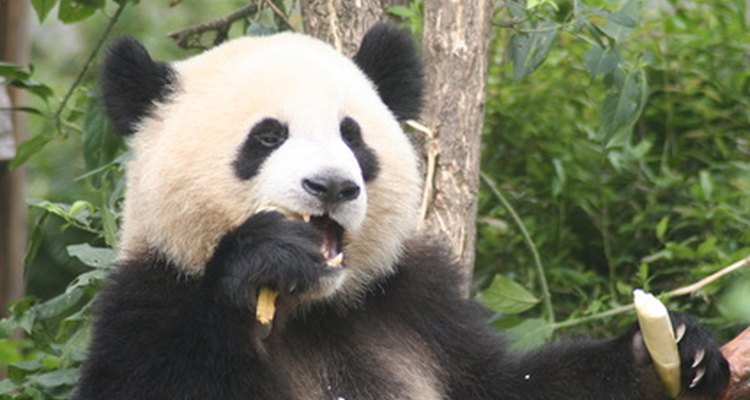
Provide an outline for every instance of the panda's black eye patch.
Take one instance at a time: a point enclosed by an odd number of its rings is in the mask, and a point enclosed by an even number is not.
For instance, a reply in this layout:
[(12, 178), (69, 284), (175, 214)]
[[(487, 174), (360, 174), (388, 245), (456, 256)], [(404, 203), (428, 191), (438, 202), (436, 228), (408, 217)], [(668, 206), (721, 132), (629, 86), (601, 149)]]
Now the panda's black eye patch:
[(342, 139), (352, 151), (356, 158), (361, 170), (364, 181), (368, 182), (374, 179), (378, 175), (379, 169), (379, 162), (376, 154), (363, 140), (360, 126), (352, 117), (345, 117), (340, 124), (340, 132)]
[(273, 118), (265, 118), (252, 127), (233, 164), (234, 169), (236, 176), (243, 180), (248, 180), (256, 175), (265, 159), (275, 150), (279, 148), (289, 137), (289, 133), (287, 125)]
[(360, 146), (362, 144), (361, 131), (358, 123), (351, 118), (347, 117), (340, 123), (340, 130), (342, 138), (347, 145), (351, 148), (355, 148)]
[(268, 118), (270, 119), (264, 119), (253, 127), (250, 133), (250, 138), (256, 141), (261, 145), (268, 148), (276, 148), (285, 142), (288, 137), (288, 127), (277, 120)]

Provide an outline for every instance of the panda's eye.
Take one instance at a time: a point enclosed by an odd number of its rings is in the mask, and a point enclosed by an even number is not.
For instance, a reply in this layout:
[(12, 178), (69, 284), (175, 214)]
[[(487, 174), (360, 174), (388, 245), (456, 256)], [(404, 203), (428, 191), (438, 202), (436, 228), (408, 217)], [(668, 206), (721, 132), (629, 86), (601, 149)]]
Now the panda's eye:
[(361, 131), (358, 123), (351, 118), (347, 117), (340, 123), (340, 128), (341, 136), (344, 141), (350, 148), (354, 148), (359, 147), (362, 143)]
[(276, 148), (285, 142), (288, 137), (288, 127), (275, 119), (265, 119), (254, 126), (249, 135), (257, 142), (264, 147), (269, 148)]

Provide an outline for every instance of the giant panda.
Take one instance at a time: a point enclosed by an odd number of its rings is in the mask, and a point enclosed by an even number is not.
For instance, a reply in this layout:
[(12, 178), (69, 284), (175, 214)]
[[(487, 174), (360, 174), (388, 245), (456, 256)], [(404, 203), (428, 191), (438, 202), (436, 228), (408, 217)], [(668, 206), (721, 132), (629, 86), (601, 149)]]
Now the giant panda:
[[(486, 325), (487, 313), (461, 293), (461, 277), (449, 251), (415, 230), (421, 189), (417, 155), (398, 122), (417, 117), (422, 99), (422, 67), (409, 33), (388, 25), (375, 25), (365, 36), (352, 60), (325, 44), (302, 34), (284, 33), (265, 37), (236, 39), (181, 62), (155, 62), (143, 46), (132, 38), (120, 38), (109, 49), (101, 72), (101, 95), (115, 131), (127, 136), (132, 155), (127, 167), (127, 181), (118, 265), (98, 299), (92, 343), (74, 397), (79, 400), (190, 399), (368, 400), (509, 399), (665, 399), (637, 325), (615, 339), (562, 341), (522, 355), (508, 352), (501, 337)], [(673, 314), (681, 352), (684, 392), (714, 396), (727, 384), (728, 366), (707, 332), (686, 315)], [(272, 328), (259, 323), (255, 314), (259, 291), (265, 287), (278, 293)]]

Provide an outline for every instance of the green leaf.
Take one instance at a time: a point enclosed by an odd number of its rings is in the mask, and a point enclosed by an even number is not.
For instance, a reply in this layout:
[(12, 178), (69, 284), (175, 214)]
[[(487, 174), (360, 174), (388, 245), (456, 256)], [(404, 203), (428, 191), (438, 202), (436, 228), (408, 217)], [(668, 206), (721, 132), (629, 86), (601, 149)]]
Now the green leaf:
[(632, 17), (622, 12), (617, 12), (609, 14), (608, 20), (612, 22), (621, 26), (629, 28), (635, 28), (637, 24), (636, 20)]
[(525, 20), (529, 18), (527, 11), (524, 5), (514, 0), (505, 2), (509, 12), (511, 16), (515, 19), (521, 20)]
[(28, 383), (35, 384), (44, 387), (72, 386), (76, 383), (79, 377), (80, 373), (78, 369), (66, 369), (62, 370), (59, 370), (32, 375), (28, 377)]
[(100, 282), (105, 281), (109, 273), (108, 269), (94, 269), (94, 270), (84, 273), (76, 277), (71, 283), (66, 290), (69, 291), (77, 290), (83, 288), (98, 284)]
[(395, 5), (397, 6), (392, 6), (387, 8), (387, 13), (396, 16), (407, 19), (414, 17), (414, 11), (410, 7)]
[(58, 12), (58, 19), (66, 24), (77, 22), (87, 18), (95, 13), (98, 9), (103, 8), (105, 4), (105, 0), (61, 0)]
[(27, 79), (30, 77), (30, 73), (24, 71), (22, 66), (15, 64), (3, 62), (0, 62), (0, 76), (10, 79)]
[(32, 0), (32, 5), (34, 8), (40, 22), (44, 21), (49, 13), (54, 7), (58, 0)]
[[(109, 124), (105, 114), (101, 100), (98, 96), (93, 96), (89, 98), (88, 105), (85, 115), (83, 127), (83, 152), (86, 168), (90, 171), (111, 163), (124, 146), (124, 141), (120, 135), (116, 135), (111, 132)], [(93, 182), (96, 187), (100, 186), (100, 181), (95, 178)]]
[(608, 74), (614, 70), (621, 61), (620, 55), (616, 48), (603, 48), (597, 44), (593, 44), (589, 51), (584, 56), (584, 61), (586, 68), (591, 76), (594, 77), (601, 75)]
[(539, 300), (524, 288), (503, 275), (496, 275), (491, 285), (485, 290), (479, 293), (477, 297), (478, 301), (488, 308), (499, 313), (517, 314), (527, 310), (539, 303)]
[(44, 116), (45, 115), (41, 110), (31, 107), (0, 107), (0, 112), (22, 112), (30, 114), (32, 114), (40, 116)]
[(527, 4), (526, 7), (529, 11), (530, 10), (539, 6), (547, 4), (549, 5), (557, 11), (560, 9), (558, 7), (554, 0), (527, 0)]
[(699, 257), (704, 257), (708, 255), (712, 252), (715, 251), (718, 240), (717, 236), (710, 236), (702, 242), (698, 247), (696, 251)]
[(553, 46), (556, 42), (560, 26), (553, 22), (547, 21), (543, 21), (538, 23), (526, 24), (532, 28), (515, 34), (511, 37), (509, 45), (509, 57), (513, 64), (514, 77), (514, 81), (518, 81), (538, 68), (546, 58)]
[(82, 244), (67, 246), (67, 251), (70, 256), (77, 258), (86, 265), (89, 266), (100, 269), (108, 269), (112, 264), (116, 258), (116, 254), (114, 250), (107, 248), (95, 248), (86, 243)]
[(663, 241), (664, 237), (669, 225), (670, 217), (668, 216), (664, 216), (666, 217), (662, 217), (656, 227), (656, 234), (657, 238), (661, 241)]
[[(5, 380), (0, 380), (0, 395), (10, 395), (12, 396), (19, 388), (18, 386), (9, 379), (3, 379)], [(10, 399), (14, 398), (15, 397), (10, 397)]]
[(37, 317), (43, 319), (48, 319), (60, 316), (72, 311), (79, 303), (79, 302), (83, 297), (85, 293), (83, 290), (77, 289), (67, 291), (45, 302), (35, 306), (36, 312), (38, 313)]
[(598, 133), (608, 148), (623, 145), (629, 141), (633, 126), (638, 120), (644, 108), (648, 95), (648, 89), (644, 72), (640, 70), (630, 72), (621, 89), (612, 92), (606, 96), (601, 112), (601, 124)]
[(705, 200), (709, 201), (712, 199), (714, 190), (710, 172), (706, 170), (700, 170), (699, 175), (700, 187)]
[(619, 11), (608, 15), (607, 22), (601, 28), (602, 32), (615, 41), (620, 42), (637, 26), (637, 22), (640, 14), (641, 6), (641, 0), (628, 0)]
[(22, 88), (32, 93), (45, 100), (53, 95), (53, 90), (49, 86), (26, 79), (14, 79), (8, 82), (9, 85), (17, 87)]
[(554, 332), (553, 326), (547, 321), (543, 319), (528, 319), (515, 326), (504, 331), (506, 336), (511, 341), (511, 349), (515, 351), (527, 351), (542, 345), (550, 338)]
[(30, 158), (39, 152), (52, 140), (53, 136), (46, 134), (40, 134), (22, 143), (18, 148), (17, 154), (10, 164), (10, 168), (13, 169), (25, 163)]
[(68, 366), (85, 360), (88, 348), (91, 338), (91, 330), (88, 324), (77, 330), (75, 334), (69, 339), (65, 343), (61, 349), (60, 356), (62, 366)]

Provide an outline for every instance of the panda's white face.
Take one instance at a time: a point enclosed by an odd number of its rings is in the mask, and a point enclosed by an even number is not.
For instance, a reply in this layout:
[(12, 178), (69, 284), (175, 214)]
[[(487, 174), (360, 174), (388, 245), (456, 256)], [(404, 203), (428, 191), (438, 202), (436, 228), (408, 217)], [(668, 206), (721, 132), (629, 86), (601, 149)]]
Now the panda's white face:
[(268, 37), (237, 39), (190, 59), (173, 64), (175, 82), (172, 95), (156, 103), (149, 116), (138, 123), (131, 142), (134, 158), (128, 168), (128, 180), (121, 250), (126, 258), (154, 248), (170, 257), (189, 274), (201, 274), (220, 238), (260, 209), (271, 206), (302, 218), (311, 215), (311, 222), (325, 232), (329, 259), (343, 251), (344, 267), (317, 297), (327, 297), (334, 293), (355, 297), (366, 283), (391, 271), (406, 238), (414, 230), (420, 191), (416, 154), (395, 118), (379, 96), (374, 86), (353, 62), (318, 40), (295, 34), (282, 34)]

